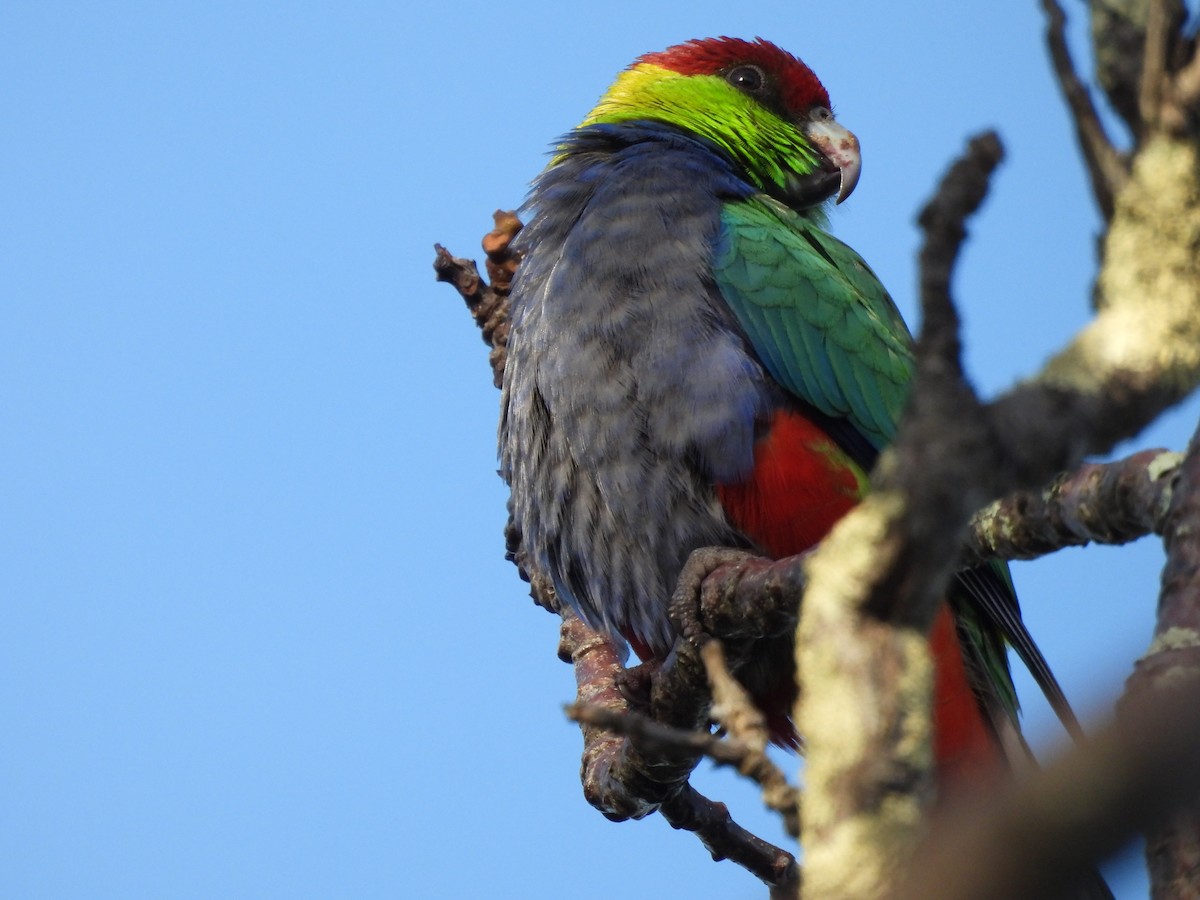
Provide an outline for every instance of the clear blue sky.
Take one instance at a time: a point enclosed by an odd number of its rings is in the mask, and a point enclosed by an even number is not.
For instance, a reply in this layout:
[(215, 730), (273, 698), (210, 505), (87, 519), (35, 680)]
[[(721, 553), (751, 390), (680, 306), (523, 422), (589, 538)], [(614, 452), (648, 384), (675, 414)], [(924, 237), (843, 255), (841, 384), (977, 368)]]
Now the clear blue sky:
[[(220, 897), (762, 897), (756, 882), (658, 820), (613, 826), (584, 804), (577, 785), (579, 737), (558, 710), (573, 694), (572, 672), (555, 659), (556, 621), (533, 606), (503, 554), (504, 491), (494, 472), (496, 399), (483, 345), (453, 292), (432, 279), (433, 241), (472, 256), (495, 208), (517, 206), (551, 139), (581, 119), (615, 73), (639, 53), (699, 35), (765, 36), (802, 55), (826, 81), (840, 117), (863, 141), (864, 178), (833, 226), (872, 263), (907, 313), (913, 309), (915, 210), (970, 132), (999, 127), (1011, 155), (974, 230), (957, 281), (975, 380), (989, 394), (1030, 373), (1085, 320), (1097, 221), (1042, 48), (1037, 4), (742, 3), (418, 4), (404, 14), (397, 3), (11, 3), (0, 14), (0, 341), (0, 590), (5, 618), (0, 634), (0, 896), (53, 898)], [(1162, 549), (1147, 540), (1132, 550), (1078, 550), (1015, 569), (1029, 622), (1084, 715), (1102, 717), (1149, 636)], [(703, 773), (700, 784), (768, 838), (783, 839), (746, 787)], [(1194, 402), (1138, 443), (1183, 446), (1198, 412)], [(1028, 731), (1042, 748), (1062, 739), (1026, 682)], [(1144, 896), (1136, 855), (1115, 881), (1121, 897)]]

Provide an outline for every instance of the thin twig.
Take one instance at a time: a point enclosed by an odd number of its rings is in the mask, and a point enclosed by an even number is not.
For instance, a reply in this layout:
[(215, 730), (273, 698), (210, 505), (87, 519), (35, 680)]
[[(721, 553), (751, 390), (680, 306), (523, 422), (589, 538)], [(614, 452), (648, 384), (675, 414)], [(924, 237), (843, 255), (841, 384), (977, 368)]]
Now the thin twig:
[(435, 274), (438, 281), (452, 284), (463, 299), (481, 331), (484, 341), (491, 349), (489, 360), (493, 368), (494, 384), (498, 389), (502, 382), (507, 347), (509, 324), (508, 294), (519, 259), (510, 249), (511, 242), (523, 225), (514, 213), (497, 210), (493, 215), (494, 227), (483, 239), (490, 284), (483, 281), (473, 260), (452, 256), (441, 244), (435, 244)]
[(664, 805), (661, 811), (664, 818), (674, 827), (694, 832), (715, 860), (729, 859), (751, 872), (772, 888), (771, 897), (798, 897), (801, 878), (801, 869), (791, 854), (753, 835), (733, 822), (725, 805), (708, 799), (688, 785)]
[[(974, 479), (973, 467), (982, 459), (994, 458), (994, 441), (981, 404), (964, 377), (961, 360), (960, 323), (950, 293), (951, 276), (966, 234), (965, 221), (978, 210), (986, 195), (992, 174), (1003, 158), (1003, 148), (997, 135), (991, 131), (971, 139), (965, 153), (946, 173), (935, 195), (918, 217), (926, 236), (919, 254), (922, 324), (916, 347), (916, 370), (911, 397), (897, 441), (876, 474), (877, 487), (910, 498), (923, 497), (925, 502), (908, 502), (904, 513), (906, 538), (916, 546), (951, 548), (959, 543), (970, 515), (987, 499)], [(865, 604), (865, 609), (889, 620), (908, 622), (927, 630), (942, 600), (954, 559), (927, 549), (910, 555), (897, 579)], [(938, 478), (928, 478), (928, 472), (938, 472)]]
[(583, 726), (601, 728), (615, 735), (633, 738), (644, 751), (675, 753), (680, 752), (700, 754), (723, 766), (738, 767), (744, 758), (748, 748), (735, 739), (721, 737), (710, 732), (683, 729), (665, 725), (645, 715), (632, 710), (618, 710), (602, 705), (576, 702), (563, 707), (567, 718)]
[(1057, 0), (1042, 0), (1042, 7), (1047, 19), (1046, 41), (1056, 77), (1071, 114), (1078, 142), (1085, 161), (1093, 192), (1104, 219), (1111, 220), (1115, 209), (1115, 197), (1128, 177), (1128, 163), (1111, 141), (1094, 105), (1089, 91), (1078, 74), (1071, 56), (1065, 33), (1066, 16)]
[(1144, 127), (1154, 128), (1160, 123), (1163, 112), (1163, 101), (1167, 86), (1167, 46), (1169, 27), (1169, 17), (1166, 0), (1148, 0), (1146, 8), (1146, 28), (1142, 70), (1138, 94), (1140, 116)]
[(728, 741), (738, 747), (740, 755), (734, 764), (742, 775), (751, 779), (760, 787), (764, 804), (781, 815), (788, 833), (797, 840), (800, 835), (799, 794), (767, 754), (769, 734), (765, 718), (752, 701), (748, 693), (729, 671), (720, 640), (711, 640), (702, 647), (701, 654), (712, 690), (713, 702), (710, 713), (715, 722), (728, 733)]

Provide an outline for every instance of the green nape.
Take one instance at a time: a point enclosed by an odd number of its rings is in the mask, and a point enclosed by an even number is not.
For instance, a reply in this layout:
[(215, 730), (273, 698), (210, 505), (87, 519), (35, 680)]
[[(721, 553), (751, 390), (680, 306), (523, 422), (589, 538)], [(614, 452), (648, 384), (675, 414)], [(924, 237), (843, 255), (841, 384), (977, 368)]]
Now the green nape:
[(656, 65), (641, 63), (622, 72), (581, 125), (649, 120), (670, 124), (708, 140), (726, 152), (743, 168), (753, 184), (762, 191), (786, 190), (789, 178), (808, 176), (816, 169), (818, 156), (797, 125), (738, 90), (717, 75), (684, 75)]

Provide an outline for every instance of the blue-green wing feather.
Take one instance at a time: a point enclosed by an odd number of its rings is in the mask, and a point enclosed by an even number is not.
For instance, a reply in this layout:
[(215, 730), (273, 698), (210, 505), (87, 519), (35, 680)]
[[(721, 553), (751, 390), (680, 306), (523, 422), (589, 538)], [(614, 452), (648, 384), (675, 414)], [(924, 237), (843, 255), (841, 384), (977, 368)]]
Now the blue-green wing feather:
[[(914, 371), (911, 335), (883, 285), (857, 253), (807, 218), (769, 198), (758, 196), (724, 205), (713, 271), (718, 288), (768, 371), (786, 390), (828, 417), (845, 420), (878, 451), (893, 440)], [(1052, 674), (1022, 622), (1006, 564), (996, 563), (961, 573), (952, 596), (969, 597), (958, 627), (975, 650), (972, 660), (1010, 714), (1016, 715), (1017, 703), (999, 633), (1013, 645), (1069, 728), (1075, 721)]]
[(910, 334), (886, 290), (858, 254), (802, 216), (768, 198), (758, 197), (724, 206), (714, 272), (719, 289), (774, 378), (795, 395), (828, 416), (847, 419), (877, 450), (891, 442), (913, 370)]

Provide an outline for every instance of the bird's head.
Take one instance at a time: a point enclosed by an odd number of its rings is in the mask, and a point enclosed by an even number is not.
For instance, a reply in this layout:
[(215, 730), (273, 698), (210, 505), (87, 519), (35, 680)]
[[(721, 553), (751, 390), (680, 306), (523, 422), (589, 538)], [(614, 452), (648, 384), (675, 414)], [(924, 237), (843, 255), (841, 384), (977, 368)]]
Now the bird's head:
[(620, 75), (582, 125), (649, 120), (665, 122), (707, 139), (733, 157), (757, 188), (798, 209), (813, 207), (834, 196), (839, 203), (853, 191), (861, 168), (858, 138), (834, 120), (827, 91), (812, 71), (802, 61), (763, 39), (752, 41), (724, 37), (691, 41), (640, 57)]

